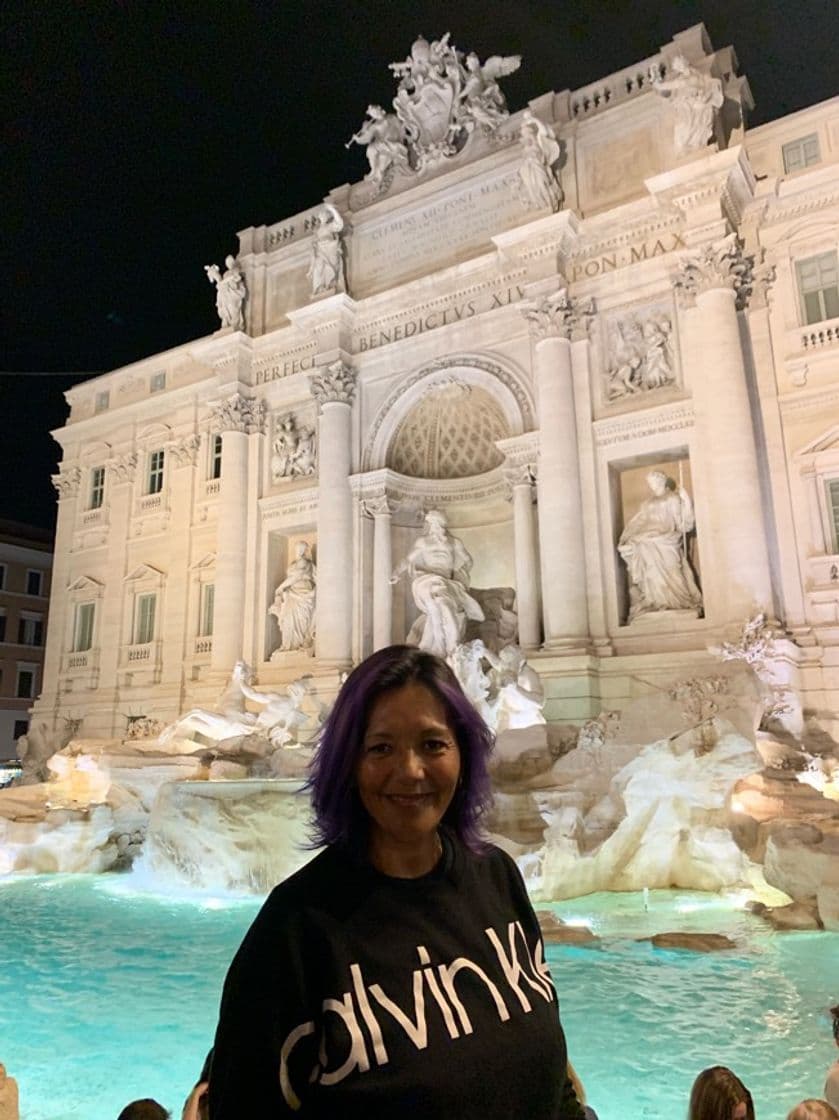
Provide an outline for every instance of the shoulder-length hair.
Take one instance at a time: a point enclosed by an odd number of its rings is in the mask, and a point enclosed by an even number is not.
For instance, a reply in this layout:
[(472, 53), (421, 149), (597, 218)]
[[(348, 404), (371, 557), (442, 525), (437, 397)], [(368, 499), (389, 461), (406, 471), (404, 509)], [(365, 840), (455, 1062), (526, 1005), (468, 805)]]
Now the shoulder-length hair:
[(481, 822), (492, 801), (488, 761), (495, 737), (463, 692), (453, 671), (443, 659), (416, 647), (397, 645), (378, 650), (355, 668), (345, 682), (320, 733), (307, 784), (314, 809), (313, 845), (353, 843), (366, 834), (369, 819), (357, 793), (355, 773), (372, 705), (381, 694), (414, 682), (427, 687), (442, 703), (459, 748), (461, 769), (457, 790), (442, 820), (468, 848), (478, 853), (486, 847)]
[(747, 1107), (745, 1120), (755, 1120), (754, 1107), (750, 1092), (735, 1074), (728, 1067), (714, 1066), (704, 1070), (697, 1076), (692, 1088), (689, 1107), (688, 1120), (729, 1120), (736, 1106), (745, 1100)]

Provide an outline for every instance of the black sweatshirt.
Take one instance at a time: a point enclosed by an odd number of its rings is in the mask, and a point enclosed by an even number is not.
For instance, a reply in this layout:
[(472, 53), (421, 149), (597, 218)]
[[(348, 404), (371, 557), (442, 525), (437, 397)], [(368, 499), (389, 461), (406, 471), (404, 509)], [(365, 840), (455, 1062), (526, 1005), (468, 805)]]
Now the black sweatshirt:
[(210, 1087), (210, 1120), (275, 1120), (292, 1115), (333, 1120), (359, 1116), (367, 1120), (406, 1115), (432, 1120), (576, 1120), (584, 1116), (566, 1076), (566, 1046), (537, 921), (515, 862), (495, 847), (478, 857), (447, 835), (442, 859), (433, 871), (417, 879), (394, 879), (343, 849), (329, 848), (273, 890), (247, 934), (229, 970), (223, 992)]

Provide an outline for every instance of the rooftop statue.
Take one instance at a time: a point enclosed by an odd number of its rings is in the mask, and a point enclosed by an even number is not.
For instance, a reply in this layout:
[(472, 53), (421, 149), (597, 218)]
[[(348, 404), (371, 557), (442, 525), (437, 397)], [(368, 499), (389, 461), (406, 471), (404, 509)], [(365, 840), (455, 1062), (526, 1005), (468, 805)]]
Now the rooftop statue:
[(393, 100), (394, 116), (375, 104), (368, 107), (368, 118), (349, 142), (366, 145), (370, 170), (365, 178), (381, 191), (388, 189), (395, 173), (418, 174), (462, 150), (473, 131), (480, 131), (491, 139), (497, 139), (499, 125), (510, 116), (498, 80), (519, 68), (520, 56), (493, 56), (482, 64), (476, 53), (465, 55), (450, 44), (448, 33), (439, 40), (427, 41), (422, 35), (416, 39), (407, 58), (389, 65), (399, 83)]
[(223, 274), (216, 264), (205, 266), (204, 270), (210, 282), (216, 285), (216, 306), (222, 327), (238, 331), (243, 331), (245, 326), (244, 313), (244, 305), (247, 293), (244, 278), (233, 255), (228, 255), (225, 259), (225, 270)]
[(318, 222), (311, 248), (311, 257), (307, 277), (311, 280), (313, 296), (318, 294), (345, 290), (344, 260), (344, 248), (341, 235), (344, 228), (344, 221), (338, 209), (326, 202), (318, 214)]
[(692, 501), (684, 487), (675, 488), (675, 482), (661, 471), (653, 470), (647, 476), (647, 484), (651, 492), (625, 526), (618, 543), (618, 551), (627, 566), (629, 590), (629, 622), (645, 613), (673, 610), (698, 610), (702, 604), (702, 597), (691, 568), (686, 546), (687, 534), (694, 529), (695, 523)]
[(421, 614), (410, 630), (406, 642), (447, 658), (464, 638), (468, 619), (484, 621), (484, 613), (479, 603), (468, 592), (472, 558), (460, 539), (448, 533), (446, 516), (439, 510), (429, 510), (425, 516), (425, 531), (418, 537), (408, 555), (393, 572), (390, 583), (396, 583), (404, 572), (408, 574), (415, 603)]
[(529, 108), (523, 114), (520, 130), (520, 139), (523, 149), (523, 160), (519, 170), (519, 194), (524, 205), (529, 209), (547, 209), (553, 212), (559, 208), (563, 199), (563, 193), (558, 179), (557, 168), (560, 155), (560, 146), (551, 127), (533, 114)]
[(653, 87), (660, 95), (669, 98), (676, 118), (674, 140), (677, 153), (682, 154), (705, 147), (713, 136), (715, 112), (722, 107), (724, 100), (722, 81), (693, 67), (683, 55), (679, 54), (673, 58), (671, 65), (674, 77), (664, 80), (657, 66), (651, 69), (650, 76)]

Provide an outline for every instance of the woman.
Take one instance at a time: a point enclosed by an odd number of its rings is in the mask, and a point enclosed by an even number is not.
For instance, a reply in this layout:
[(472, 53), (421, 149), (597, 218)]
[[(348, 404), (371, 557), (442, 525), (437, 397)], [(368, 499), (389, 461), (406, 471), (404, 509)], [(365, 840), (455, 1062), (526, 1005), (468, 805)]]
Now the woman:
[[(824, 1088), (824, 1098), (839, 1112), (839, 1058), (829, 1068)], [(839, 1048), (839, 1004), (829, 1009), (832, 1020), (832, 1032), (835, 1043)]]
[(826, 1101), (811, 1098), (802, 1101), (788, 1113), (786, 1120), (839, 1120), (839, 1113)]
[(748, 1090), (732, 1071), (723, 1066), (715, 1066), (702, 1071), (695, 1080), (691, 1093), (688, 1120), (756, 1120), (751, 1095)]
[(291, 1116), (392, 1118), (398, 1110), (430, 1120), (511, 1120), (564, 1120), (583, 1116), (566, 1073), (566, 1046), (537, 922), (514, 861), (481, 840), (481, 821), (491, 799), (487, 764), (492, 735), (466, 698), (446, 662), (415, 647), (397, 646), (378, 651), (355, 669), (344, 684), (322, 732), (310, 779), (317, 842), (326, 848), (304, 868), (274, 890), (241, 945), (225, 982), (210, 1085), (210, 1120)]

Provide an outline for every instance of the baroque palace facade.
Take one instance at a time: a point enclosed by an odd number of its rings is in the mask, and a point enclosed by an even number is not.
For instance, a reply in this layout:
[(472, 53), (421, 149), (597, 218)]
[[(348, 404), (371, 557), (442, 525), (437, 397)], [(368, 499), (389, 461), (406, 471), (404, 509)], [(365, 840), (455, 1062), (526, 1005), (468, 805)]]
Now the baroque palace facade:
[(447, 40), (417, 41), (395, 74), (393, 112), (372, 105), (355, 141), (365, 147), (371, 172), (302, 214), (240, 233), (238, 255), (206, 271), (216, 288), (220, 331), (76, 386), (68, 394), (70, 418), (60, 431), (59, 513), (44, 681), (34, 715), (58, 731), (66, 719), (83, 736), (118, 737), (138, 718), (165, 723), (194, 704), (212, 705), (240, 657), (272, 688), (301, 677), (328, 695), (347, 666), (381, 645), (404, 639), (417, 615), (409, 580), (391, 580), (435, 508), (471, 557), (470, 585), (517, 614), (518, 641), (546, 684), (549, 718), (578, 721), (712, 664), (711, 650), (762, 611), (780, 634), (784, 665), (806, 708), (830, 720), (839, 699), (839, 98), (747, 131), (751, 93), (731, 48), (714, 51), (701, 24), (684, 32), (647, 59), (578, 91), (539, 95), (523, 112), (508, 113), (500, 86), (519, 61), (462, 54)]

